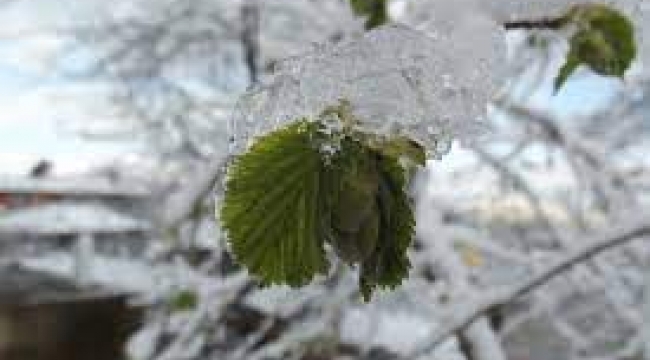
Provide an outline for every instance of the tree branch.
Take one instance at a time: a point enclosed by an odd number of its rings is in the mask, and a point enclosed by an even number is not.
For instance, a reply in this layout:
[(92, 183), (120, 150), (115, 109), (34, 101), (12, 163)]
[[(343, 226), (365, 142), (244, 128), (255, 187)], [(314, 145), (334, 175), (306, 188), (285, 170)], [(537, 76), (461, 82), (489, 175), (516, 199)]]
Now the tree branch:
[(458, 332), (486, 313), (497, 307), (505, 305), (525, 294), (540, 287), (556, 276), (570, 269), (574, 266), (606, 250), (626, 243), (637, 238), (650, 235), (650, 222), (648, 215), (640, 217), (642, 220), (629, 225), (617, 227), (591, 243), (571, 251), (568, 255), (552, 264), (528, 280), (514, 287), (493, 292), (482, 297), (482, 300), (467, 304), (461, 304), (455, 309), (450, 309), (450, 318), (441, 320), (442, 327), (436, 331), (428, 342), (418, 347), (408, 358), (415, 358), (430, 352), (450, 336)]
[(241, 19), (242, 25), (241, 42), (244, 49), (245, 61), (249, 74), (250, 85), (257, 83), (258, 79), (258, 60), (260, 51), (259, 46), (260, 18), (259, 9), (256, 4), (251, 3), (243, 6), (241, 10)]
[(231, 157), (225, 156), (214, 160), (207, 164), (204, 172), (196, 177), (190, 185), (184, 186), (179, 193), (171, 195), (167, 200), (160, 214), (160, 221), (166, 228), (172, 228), (178, 225), (185, 219), (191, 216), (197, 206), (207, 195), (213, 187), (216, 181), (224, 176), (227, 164)]
[(558, 18), (556, 19), (551, 19), (529, 20), (518, 21), (504, 22), (503, 26), (505, 30), (526, 29), (524, 30), (541, 29), (553, 29), (553, 30), (561, 28), (567, 21), (563, 18)]

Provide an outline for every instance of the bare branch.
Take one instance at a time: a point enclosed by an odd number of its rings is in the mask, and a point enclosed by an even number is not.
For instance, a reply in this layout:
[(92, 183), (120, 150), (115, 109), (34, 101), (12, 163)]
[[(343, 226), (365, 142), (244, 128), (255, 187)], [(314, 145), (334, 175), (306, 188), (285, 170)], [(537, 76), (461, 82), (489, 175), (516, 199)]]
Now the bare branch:
[(190, 185), (184, 187), (179, 193), (171, 195), (168, 199), (159, 216), (161, 223), (168, 228), (173, 228), (192, 215), (197, 206), (210, 192), (218, 181), (225, 173), (229, 157), (220, 157), (206, 164), (206, 170), (197, 176)]
[(418, 347), (408, 358), (414, 358), (428, 353), (450, 336), (464, 328), (486, 313), (497, 307), (505, 305), (525, 294), (536, 289), (545, 284), (556, 276), (563, 273), (578, 264), (602, 252), (641, 237), (650, 235), (650, 222), (647, 217), (640, 216), (641, 221), (628, 225), (615, 228), (589, 244), (573, 250), (566, 256), (552, 264), (528, 280), (514, 287), (484, 295), (481, 300), (467, 304), (461, 304), (458, 309), (450, 309), (450, 317), (440, 322), (446, 326), (436, 331), (428, 342)]
[(531, 188), (526, 181), (518, 174), (510, 169), (507, 165), (484, 150), (477, 147), (472, 148), (476, 154), (488, 164), (492, 167), (501, 175), (513, 182), (516, 187), (521, 190), (533, 209), (536, 215), (553, 239), (552, 238), (554, 246), (561, 247), (564, 241), (552, 223), (552, 222), (542, 208), (540, 199)]

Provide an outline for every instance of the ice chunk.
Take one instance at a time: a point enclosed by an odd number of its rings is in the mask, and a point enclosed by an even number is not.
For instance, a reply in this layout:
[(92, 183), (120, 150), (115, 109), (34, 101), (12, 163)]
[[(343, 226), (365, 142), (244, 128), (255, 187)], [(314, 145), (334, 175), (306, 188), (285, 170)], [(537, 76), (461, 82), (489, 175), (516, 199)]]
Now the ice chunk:
[(232, 118), (231, 127), (236, 150), (242, 150), (250, 139), (303, 117), (314, 118), (326, 108), (345, 100), (349, 102), (353, 113), (360, 121), (359, 130), (382, 134), (399, 134), (406, 135), (421, 143), (432, 153), (441, 148), (440, 141), (449, 141), (449, 135), (462, 136), (475, 130), (485, 114), (487, 101), (495, 88), (492, 67), (498, 62), (492, 57), (499, 52), (492, 49), (485, 55), (473, 50), (485, 48), (471, 42), (472, 31), (485, 31), (485, 22), (476, 27), (467, 28), (442, 36), (433, 36), (403, 25), (389, 25), (381, 27), (357, 37), (318, 46), (315, 50), (280, 62), (271, 81), (244, 95)]

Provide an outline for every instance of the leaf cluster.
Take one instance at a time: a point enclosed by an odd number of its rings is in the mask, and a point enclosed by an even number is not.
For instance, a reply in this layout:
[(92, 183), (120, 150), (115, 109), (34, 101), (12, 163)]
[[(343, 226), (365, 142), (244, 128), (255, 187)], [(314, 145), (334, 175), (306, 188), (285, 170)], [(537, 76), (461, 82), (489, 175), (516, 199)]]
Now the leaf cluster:
[(572, 7), (563, 18), (565, 24), (573, 25), (576, 29), (569, 41), (570, 46), (566, 61), (560, 70), (555, 80), (555, 91), (559, 89), (573, 72), (582, 64), (586, 65), (594, 72), (601, 75), (622, 77), (631, 64), (636, 55), (633, 25), (627, 17), (616, 10), (605, 5), (597, 4), (587, 4)]
[[(335, 128), (327, 126), (325, 121), (301, 119), (285, 127), (258, 138), (248, 151), (237, 157), (229, 169), (224, 200), (219, 215), (236, 259), (265, 284), (286, 284), (298, 287), (309, 282), (318, 274), (326, 274), (329, 268), (325, 250), (327, 245), (347, 264), (360, 267), (359, 285), (364, 298), (368, 300), (376, 287), (394, 288), (406, 277), (410, 265), (406, 253), (414, 235), (414, 218), (411, 200), (407, 193), (409, 173), (408, 168), (423, 164), (425, 157), (423, 149), (416, 143), (401, 137), (389, 138), (353, 131), (349, 123)], [(343, 115), (344, 107), (339, 107), (338, 115)], [(350, 119), (348, 114), (338, 119)]]

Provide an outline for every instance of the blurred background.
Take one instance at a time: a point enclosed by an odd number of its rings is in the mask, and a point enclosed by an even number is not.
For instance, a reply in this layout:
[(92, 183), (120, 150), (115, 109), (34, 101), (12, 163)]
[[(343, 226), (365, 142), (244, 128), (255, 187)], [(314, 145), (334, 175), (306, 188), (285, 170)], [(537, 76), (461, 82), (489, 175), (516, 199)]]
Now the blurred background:
[[(240, 94), (269, 78), (279, 61), (364, 32), (364, 23), (344, 0), (83, 0), (4, 0), (0, 2), (0, 196), (0, 358), (51, 360), (348, 359), (635, 360), (650, 359), (650, 290), (650, 248), (646, 229), (627, 237), (628, 224), (648, 224), (650, 184), (650, 77), (638, 61), (623, 80), (603, 77), (581, 67), (556, 94), (552, 83), (568, 46), (565, 39), (549, 31), (502, 31), (487, 40), (463, 20), (469, 44), (459, 54), (468, 60), (487, 48), (503, 50), (503, 68), (486, 75), (500, 77), (500, 87), (486, 107), (485, 131), (476, 141), (454, 142), (445, 157), (430, 160), (423, 174), (425, 185), (418, 195), (418, 236), (410, 253), (411, 275), (396, 291), (379, 293), (369, 304), (360, 301), (354, 269), (345, 269), (298, 290), (281, 287), (261, 288), (232, 260), (214, 214), (232, 135), (228, 124)], [(454, 22), (445, 15), (470, 3), (440, 5), (441, 1), (391, 0), (388, 7), (390, 18), (436, 36), (444, 36)], [(510, 293), (557, 262), (576, 254), (596, 241), (617, 245), (562, 270), (524, 293)], [(632, 0), (622, 2), (638, 22), (647, 23), (649, 5)], [(450, 325), (480, 309), (471, 322), (446, 333)], [(457, 73), (441, 74), (461, 83), (463, 67)]]

